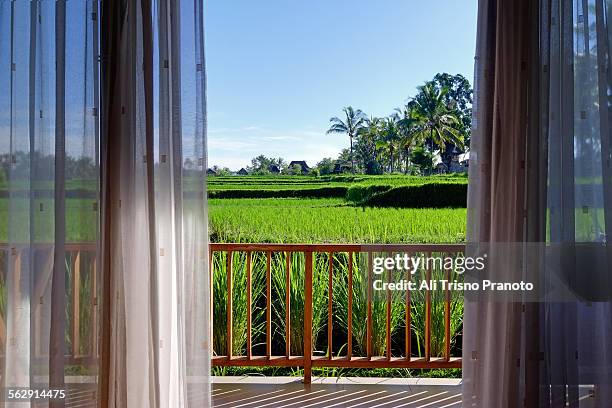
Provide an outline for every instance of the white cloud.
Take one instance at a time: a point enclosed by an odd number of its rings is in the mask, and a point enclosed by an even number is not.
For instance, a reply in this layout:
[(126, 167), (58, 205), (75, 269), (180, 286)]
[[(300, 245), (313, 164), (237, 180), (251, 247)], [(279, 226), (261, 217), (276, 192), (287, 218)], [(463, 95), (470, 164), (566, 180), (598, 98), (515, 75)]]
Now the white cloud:
[(230, 128), (216, 128), (208, 129), (208, 133), (211, 134), (234, 133), (249, 132), (251, 132), (263, 130), (262, 128), (255, 126), (244, 126), (246, 127)]
[(298, 160), (306, 160), (309, 165), (314, 165), (324, 157), (337, 157), (340, 151), (348, 145), (348, 138), (340, 136), (327, 135), (324, 129), (307, 128), (297, 129), (282, 129), (252, 124), (247, 124), (243, 126), (210, 128), (208, 132), (208, 160), (209, 166), (217, 165), (223, 167), (228, 167), (234, 170), (250, 165), (251, 159), (260, 154), (270, 157), (281, 157), (287, 161)]

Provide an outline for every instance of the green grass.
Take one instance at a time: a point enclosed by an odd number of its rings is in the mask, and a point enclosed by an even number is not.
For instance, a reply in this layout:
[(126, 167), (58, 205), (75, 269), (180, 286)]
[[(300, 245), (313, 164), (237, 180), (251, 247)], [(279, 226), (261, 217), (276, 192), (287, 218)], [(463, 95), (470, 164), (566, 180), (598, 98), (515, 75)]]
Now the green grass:
[(361, 208), (349, 206), (341, 199), (214, 199), (209, 201), (209, 223), (212, 242), (313, 243), (458, 243), (465, 241), (465, 227), (466, 209), (405, 209), (383, 208)]

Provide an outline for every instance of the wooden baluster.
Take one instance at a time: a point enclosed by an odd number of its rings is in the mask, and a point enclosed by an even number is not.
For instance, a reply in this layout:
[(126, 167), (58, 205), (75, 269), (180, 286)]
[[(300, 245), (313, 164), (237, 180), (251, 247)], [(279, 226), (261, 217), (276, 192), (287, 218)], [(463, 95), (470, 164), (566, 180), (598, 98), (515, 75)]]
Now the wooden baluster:
[[(392, 314), (391, 316), (392, 308), (392, 295), (391, 291), (387, 287), (386, 296), (387, 296), (386, 313), (386, 353), (387, 361), (391, 361), (391, 353), (392, 349), (391, 344), (391, 322)], [(388, 269), (387, 273), (388, 283), (392, 283), (392, 275), (393, 269)]]
[[(405, 310), (405, 325), (406, 323), (405, 332), (405, 357), (407, 361), (411, 361), (411, 291), (406, 289)], [(409, 269), (406, 272), (406, 280), (409, 282), (413, 279)]]
[(367, 280), (367, 304), (366, 341), (366, 350), (368, 359), (371, 359), (372, 355), (372, 339), (373, 331), (372, 312), (373, 282), (372, 283), (373, 277), (372, 275), (373, 271), (373, 256), (372, 252), (368, 252)]
[[(444, 307), (445, 323), (445, 360), (450, 362), (450, 357), (451, 337), (450, 333), (451, 329), (450, 302), (450, 291), (447, 284), (447, 286), (445, 289), (445, 303)], [(445, 279), (450, 282), (451, 270), (445, 267)]]
[[(425, 295), (425, 346), (425, 360), (430, 362), (431, 352), (431, 348), (430, 350), (431, 342), (431, 293), (429, 289), (427, 289)], [(426, 276), (426, 280), (429, 286), (432, 276), (431, 261), (428, 259), (431, 258), (431, 253), (428, 253), (426, 259), (428, 260), (427, 265)]]
[(272, 350), (272, 337), (271, 314), (271, 274), (271, 251), (267, 251), (266, 280), (266, 356), (269, 360), (271, 358)]
[(286, 356), (289, 360), (291, 353), (291, 323), (290, 319), (291, 301), (291, 280), (290, 276), (291, 268), (291, 252), (286, 252), (286, 280), (285, 319), (285, 328), (286, 350)]
[(233, 349), (233, 273), (232, 269), (233, 263), (233, 252), (228, 250), (226, 259), (227, 275), (227, 305), (226, 309), (227, 327), (226, 337), (227, 343), (226, 347), (227, 351), (226, 351), (228, 359), (232, 359)]
[(352, 358), (352, 334), (353, 294), (353, 253), (349, 251), (348, 256), (348, 315), (347, 319), (348, 323), (347, 346), (347, 356), (349, 360)]
[(332, 343), (333, 339), (333, 284), (333, 252), (329, 252), (329, 261), (328, 284), (328, 359), (332, 360), (333, 356), (333, 347)]
[(305, 254), (305, 294), (304, 317), (304, 352), (304, 384), (311, 384), (312, 368), (312, 326), (313, 304), (312, 298), (313, 272), (313, 259), (312, 252), (308, 251)]
[(91, 355), (94, 359), (98, 357), (98, 292), (97, 294), (98, 289), (97, 278), (98, 280), (97, 267), (97, 255), (95, 251), (92, 253), (91, 262), (91, 287), (92, 291), (91, 302), (91, 318), (92, 322), (91, 339)]
[(81, 261), (81, 251), (77, 249), (76, 254), (72, 261), (73, 278), (72, 281), (72, 354), (73, 358), (77, 358), (80, 354), (80, 287), (81, 275), (80, 271)]
[(247, 359), (250, 360), (252, 359), (252, 254), (249, 250), (246, 253), (246, 262), (247, 284), (247, 352)]
[[(211, 348), (215, 349), (214, 348), (214, 329), (213, 331), (214, 323), (214, 269), (213, 265), (214, 257), (214, 252), (209, 246), (209, 280), (210, 302), (210, 318), (209, 337), (211, 340)], [(217, 351), (221, 354), (221, 349)]]

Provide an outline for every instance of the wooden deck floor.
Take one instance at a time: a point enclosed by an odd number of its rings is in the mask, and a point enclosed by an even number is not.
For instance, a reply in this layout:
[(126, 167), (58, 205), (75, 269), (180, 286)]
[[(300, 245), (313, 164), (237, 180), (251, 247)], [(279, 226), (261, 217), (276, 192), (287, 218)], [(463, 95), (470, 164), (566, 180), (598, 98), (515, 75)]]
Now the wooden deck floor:
[(435, 408), (457, 408), (461, 406), (461, 387), (458, 380), (421, 381), (417, 380), (344, 378), (340, 379), (314, 379), (311, 386), (306, 387), (297, 379), (280, 378), (274, 379), (260, 379), (254, 378), (236, 379), (216, 378), (213, 384), (213, 407), (269, 408), (355, 408), (359, 407), (378, 408), (420, 407)]

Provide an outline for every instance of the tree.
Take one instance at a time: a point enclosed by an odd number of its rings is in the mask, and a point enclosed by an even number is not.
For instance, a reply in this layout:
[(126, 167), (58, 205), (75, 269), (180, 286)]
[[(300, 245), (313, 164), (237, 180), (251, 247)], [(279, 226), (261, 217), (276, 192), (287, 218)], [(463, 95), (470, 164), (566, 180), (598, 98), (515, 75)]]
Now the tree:
[(215, 164), (212, 168), (212, 169), (217, 175), (218, 176), (227, 176), (231, 175), (232, 172), (231, 171), (228, 167), (222, 167), (222, 168), (216, 165)]
[(422, 175), (430, 175), (433, 168), (433, 154), (422, 146), (414, 148), (411, 152), (410, 159), (412, 163), (419, 167)]
[(287, 168), (287, 174), (292, 175), (301, 175), (303, 174), (303, 170), (301, 166), (297, 164), (293, 164), (295, 165), (289, 166)]
[(394, 114), (389, 117), (382, 119), (382, 125), (381, 138), (377, 143), (377, 147), (387, 154), (388, 154), (389, 172), (394, 172), (394, 165), (396, 158), (394, 155), (399, 149), (401, 139), (400, 138), (400, 133), (398, 123), (400, 119), (397, 114)]
[(411, 150), (414, 146), (416, 141), (413, 132), (416, 121), (413, 119), (410, 108), (407, 105), (403, 110), (396, 108), (398, 119), (397, 125), (399, 134), (399, 149), (403, 155), (404, 165), (404, 173), (407, 174), (409, 170), (409, 167)]
[(353, 138), (356, 137), (359, 131), (366, 123), (366, 115), (359, 109), (355, 110), (350, 106), (343, 108), (345, 116), (345, 121), (337, 117), (333, 117), (329, 120), (332, 124), (326, 133), (328, 134), (337, 133), (348, 134), (350, 141), (350, 153), (351, 167), (354, 174), (355, 172), (355, 166), (353, 152)]
[(445, 152), (448, 145), (456, 146), (463, 150), (463, 140), (461, 132), (459, 130), (459, 119), (456, 111), (446, 103), (448, 88), (438, 88), (433, 81), (429, 81), (422, 86), (418, 88), (419, 92), (413, 99), (408, 102), (406, 108), (409, 118), (400, 120), (400, 126), (409, 127), (411, 133), (418, 143), (425, 144), (432, 152), (437, 145), (441, 153)]
[(320, 175), (325, 175), (332, 174), (335, 168), (335, 160), (331, 158), (323, 158), (322, 160), (317, 163), (316, 167), (318, 170)]
[(372, 117), (366, 120), (365, 125), (359, 129), (357, 141), (355, 147), (358, 166), (368, 174), (379, 174), (382, 169), (378, 161), (379, 157), (379, 144), (382, 138), (383, 126), (383, 122), (380, 118)]
[(448, 167), (452, 160), (453, 155), (465, 151), (469, 148), (471, 137), (473, 91), (469, 81), (461, 74), (453, 75), (446, 73), (439, 73), (434, 77), (433, 81), (438, 89), (446, 88), (445, 101), (448, 107), (452, 109), (458, 117), (457, 130), (461, 134), (464, 148), (448, 143), (445, 149), (441, 153), (441, 159)]
[(251, 166), (248, 166), (247, 169), (250, 173), (258, 175), (265, 175), (270, 174), (270, 166), (275, 165), (279, 167), (279, 169), (283, 167), (285, 163), (284, 159), (280, 158), (269, 158), (264, 155), (259, 155), (251, 160)]

